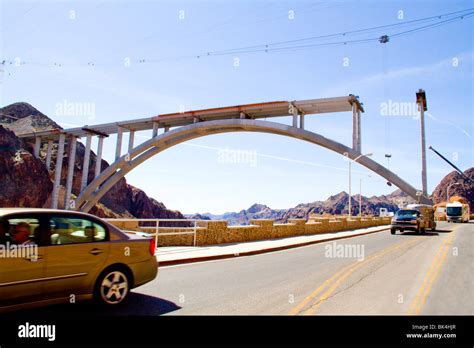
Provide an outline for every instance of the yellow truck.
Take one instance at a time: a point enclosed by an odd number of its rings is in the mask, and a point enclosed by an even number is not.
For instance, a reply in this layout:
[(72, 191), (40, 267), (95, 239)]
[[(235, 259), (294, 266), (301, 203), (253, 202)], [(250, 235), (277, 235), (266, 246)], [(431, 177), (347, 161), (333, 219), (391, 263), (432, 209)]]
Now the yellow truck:
[(398, 210), (392, 219), (391, 228), (391, 234), (396, 234), (397, 230), (401, 232), (408, 230), (414, 231), (419, 234), (426, 232), (426, 229), (431, 229), (433, 232), (436, 228), (436, 223), (434, 219), (434, 211), (433, 207), (429, 205), (419, 204), (410, 204), (405, 208)]
[(432, 207), (434, 207), (435, 220), (438, 221), (446, 221), (446, 202), (443, 202), (436, 204)]

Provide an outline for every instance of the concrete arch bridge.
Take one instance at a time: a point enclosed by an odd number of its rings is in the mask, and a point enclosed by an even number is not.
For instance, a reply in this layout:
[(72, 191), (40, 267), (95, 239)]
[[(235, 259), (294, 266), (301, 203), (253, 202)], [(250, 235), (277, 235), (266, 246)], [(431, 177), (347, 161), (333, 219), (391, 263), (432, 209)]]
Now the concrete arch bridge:
[[(291, 101), (282, 101), (242, 105), (159, 115), (153, 117), (67, 129), (59, 129), (21, 135), (24, 140), (34, 143), (34, 154), (38, 157), (43, 142), (48, 142), (46, 164), (50, 170), (52, 144), (58, 141), (58, 151), (52, 201), (52, 208), (57, 208), (61, 175), (63, 154), (66, 148), (69, 155), (64, 203), (65, 208), (88, 212), (110, 188), (128, 173), (150, 158), (171, 147), (190, 140), (208, 135), (235, 132), (257, 132), (281, 135), (309, 142), (349, 157), (384, 178), (421, 203), (431, 204), (430, 199), (394, 173), (366, 156), (361, 156), (361, 114), (365, 110), (357, 97), (350, 95), (344, 97)], [(304, 128), (304, 120), (307, 115), (351, 111), (353, 130), (351, 147), (347, 146)], [(116, 147), (115, 161), (102, 171), (99, 164), (95, 167), (95, 177), (90, 183), (86, 180), (89, 167), (92, 138), (97, 136), (97, 163), (101, 163), (104, 140), (116, 133)], [(77, 138), (86, 138), (86, 151), (84, 157), (81, 192), (75, 201), (71, 201), (71, 194)], [(139, 145), (134, 143), (135, 132), (150, 130), (150, 138)], [(261, 119), (288, 116), (292, 118), (292, 126)], [(127, 152), (122, 154), (122, 137), (125, 132), (129, 132)]]

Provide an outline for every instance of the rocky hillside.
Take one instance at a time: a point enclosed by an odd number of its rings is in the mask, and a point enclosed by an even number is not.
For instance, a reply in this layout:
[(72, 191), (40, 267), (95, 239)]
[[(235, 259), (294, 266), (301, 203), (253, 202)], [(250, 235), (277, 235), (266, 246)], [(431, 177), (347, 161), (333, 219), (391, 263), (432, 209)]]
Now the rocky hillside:
[(49, 194), (53, 186), (45, 166), (42, 161), (34, 157), (19, 138), (17, 138), (13, 132), (0, 126), (0, 206), (5, 207), (42, 207), (44, 203), (48, 198)]
[[(317, 201), (305, 204), (301, 204), (287, 211), (282, 217), (281, 221), (286, 221), (290, 218), (307, 218), (309, 213), (324, 214), (343, 214), (348, 212), (349, 199), (349, 195), (343, 191), (336, 195), (330, 197), (324, 201)], [(412, 198), (399, 190), (397, 190), (389, 195), (385, 195), (368, 197), (362, 196), (362, 212), (365, 214), (375, 215), (379, 213), (379, 208), (385, 208), (389, 211), (394, 212), (401, 206), (415, 202)], [(353, 195), (352, 198), (351, 211), (354, 216), (359, 214), (359, 195)]]
[(49, 118), (27, 103), (15, 103), (0, 109), (0, 124), (13, 131), (16, 135), (29, 133), (41, 130), (62, 129), (59, 125)]
[[(26, 144), (15, 135), (37, 131), (62, 128), (52, 120), (27, 103), (16, 103), (0, 109), (0, 145), (2, 150), (0, 154), (0, 207), (14, 206), (25, 207), (46, 207), (50, 204), (57, 150), (57, 144), (53, 145), (51, 170), (48, 172), (45, 165), (46, 149), (46, 143), (40, 151), (40, 159), (36, 159), (32, 154), (33, 150), (31, 144)], [(100, 201), (90, 212), (102, 217), (110, 217), (169, 218), (185, 218), (180, 212), (167, 209), (163, 204), (147, 196), (145, 192), (128, 184), (125, 179), (121, 179)], [(72, 191), (75, 196), (79, 194), (85, 146), (81, 142), (77, 142), (73, 187)], [(94, 171), (96, 160), (95, 152), (91, 152), (88, 174), (89, 182), (94, 178)], [(65, 185), (68, 157), (65, 152), (63, 162), (62, 179), (61, 184)], [(100, 165), (103, 171), (109, 164), (103, 159)]]
[(449, 189), (449, 197), (457, 195), (463, 197), (467, 199), (469, 203), (471, 212), (474, 211), (474, 167), (465, 170), (464, 173), (465, 175), (472, 180), (471, 182), (462, 176), (457, 172), (453, 171), (443, 178), (433, 192), (432, 196), (430, 197), (435, 204), (446, 201), (447, 194), (447, 190), (448, 186), (455, 183), (459, 183), (461, 185), (452, 185)]

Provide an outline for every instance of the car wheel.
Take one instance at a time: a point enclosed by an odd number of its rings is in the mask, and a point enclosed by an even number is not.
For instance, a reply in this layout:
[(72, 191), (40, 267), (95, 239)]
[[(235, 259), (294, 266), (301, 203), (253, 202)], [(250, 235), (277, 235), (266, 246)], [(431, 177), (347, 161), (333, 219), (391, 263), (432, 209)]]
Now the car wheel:
[(100, 303), (109, 306), (116, 306), (123, 303), (128, 297), (130, 290), (130, 279), (128, 275), (124, 270), (118, 269), (110, 269), (103, 272), (97, 281), (95, 295), (96, 300)]
[(392, 235), (396, 234), (396, 229), (393, 229), (392, 227), (391, 232)]

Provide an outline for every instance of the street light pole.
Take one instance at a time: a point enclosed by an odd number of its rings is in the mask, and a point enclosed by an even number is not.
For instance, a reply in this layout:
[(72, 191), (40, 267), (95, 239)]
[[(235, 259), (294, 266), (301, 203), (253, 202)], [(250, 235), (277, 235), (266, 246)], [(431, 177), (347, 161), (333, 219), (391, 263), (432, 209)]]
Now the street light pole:
[(455, 182), (457, 183), (453, 183), (449, 185), (448, 186), (446, 192), (447, 190), (446, 195), (446, 201), (448, 204), (449, 200), (449, 190), (451, 186), (456, 185), (461, 185), (461, 183)]
[[(352, 161), (349, 157), (347, 153), (343, 154), (346, 155), (349, 160), (349, 205), (349, 212), (348, 216), (350, 219), (352, 215), (351, 208), (352, 208), (351, 203), (352, 199), (351, 194), (351, 165)], [(356, 163), (359, 158), (367, 156), (368, 157), (373, 155), (373, 153), (366, 153), (368, 154), (360, 155), (354, 159), (354, 163), (355, 161)]]

